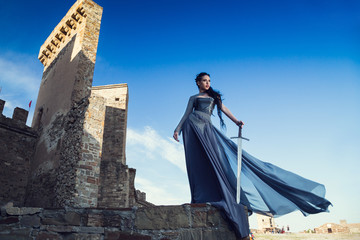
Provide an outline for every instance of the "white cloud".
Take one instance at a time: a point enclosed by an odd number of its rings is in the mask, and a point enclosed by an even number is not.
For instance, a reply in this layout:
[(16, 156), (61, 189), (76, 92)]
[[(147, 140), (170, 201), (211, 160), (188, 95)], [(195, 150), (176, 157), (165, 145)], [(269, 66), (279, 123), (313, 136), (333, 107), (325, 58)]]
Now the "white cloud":
[(184, 152), (182, 144), (175, 141), (170, 138), (163, 137), (155, 130), (148, 126), (141, 130), (135, 130), (131, 128), (127, 128), (127, 148), (126, 146), (127, 164), (131, 167), (136, 168), (136, 173), (135, 182), (136, 188), (146, 193), (148, 201), (158, 205), (169, 205), (186, 203), (190, 201), (190, 191), (186, 171)]
[[(10, 57), (10, 60), (8, 57), (0, 56), (0, 79), (3, 85), (3, 90), (8, 87), (8, 88), (15, 89), (19, 92), (25, 92), (26, 94), (31, 96), (35, 94), (36, 95), (38, 91), (39, 84), (41, 80), (41, 74), (35, 72), (32, 68), (33, 63), (21, 62), (14, 60)], [(39, 78), (40, 75), (40, 80)]]
[(138, 146), (137, 150), (143, 154), (148, 158), (152, 159), (161, 158), (165, 159), (179, 168), (184, 172), (186, 172), (185, 160), (183, 147), (181, 143), (176, 142), (170, 138), (164, 138), (159, 135), (155, 130), (148, 126), (146, 126), (143, 132), (138, 132), (128, 127), (127, 134), (127, 144), (129, 147)]
[(0, 98), (6, 101), (3, 114), (11, 118), (14, 107), (19, 107), (29, 110), (29, 103), (32, 99), (32, 107), (28, 117), (27, 125), (30, 125), (32, 118), (41, 79), (42, 71), (42, 66), (37, 61), (36, 57), (15, 53), (2, 53), (0, 56), (0, 86), (2, 89), (0, 94)]
[(138, 177), (136, 177), (135, 181), (137, 187), (147, 194), (147, 201), (157, 205), (172, 205), (183, 204), (189, 201), (188, 195), (186, 194), (180, 194), (183, 189), (172, 186), (172, 190), (177, 189), (178, 194), (174, 194), (171, 192), (169, 192), (169, 187), (168, 185), (165, 189), (164, 185), (159, 186), (151, 180)]

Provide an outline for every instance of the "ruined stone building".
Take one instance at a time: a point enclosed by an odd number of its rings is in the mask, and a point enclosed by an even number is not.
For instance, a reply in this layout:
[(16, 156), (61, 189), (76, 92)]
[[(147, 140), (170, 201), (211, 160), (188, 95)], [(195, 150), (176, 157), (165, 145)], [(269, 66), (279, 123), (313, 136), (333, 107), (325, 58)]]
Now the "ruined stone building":
[(0, 239), (94, 239), (181, 240), (195, 239), (204, 240), (236, 240), (235, 235), (221, 216), (220, 212), (207, 204), (186, 204), (178, 206), (156, 206), (146, 201), (144, 193), (134, 188), (135, 170), (127, 166), (125, 153), (128, 103), (129, 97), (127, 83), (93, 87), (92, 83), (103, 8), (91, 0), (77, 0), (40, 48), (39, 59), (44, 66), (43, 74), (31, 127), (26, 126), (28, 111), (16, 107), (12, 118), (5, 117), (2, 113), (6, 101), (0, 100)]
[[(102, 14), (102, 8), (90, 0), (76, 2), (56, 27), (40, 48), (39, 59), (44, 66), (44, 70), (31, 128), (25, 125), (27, 114), (27, 110), (16, 108), (12, 120), (0, 114), (1, 151), (0, 160), (0, 178), (1, 182), (0, 201), (4, 203), (11, 201), (20, 206), (62, 207), (66, 206), (83, 207), (125, 207), (149, 205), (144, 198), (144, 194), (138, 191), (137, 196), (134, 186), (135, 170), (127, 167), (125, 153), (128, 95), (128, 89), (127, 84), (121, 84), (92, 87), (92, 83)], [(5, 102), (1, 100), (0, 104), (1, 114)]]
[(263, 215), (259, 214), (256, 214), (258, 226), (258, 231), (263, 233), (270, 232), (278, 232), (280, 229), (276, 227), (275, 220), (273, 217)]
[(360, 233), (360, 223), (350, 223), (350, 224), (345, 220), (340, 220), (340, 222), (339, 224), (335, 223), (326, 223), (314, 229), (315, 233), (319, 233), (322, 234), (327, 233), (332, 234), (332, 233), (336, 234), (347, 233)]

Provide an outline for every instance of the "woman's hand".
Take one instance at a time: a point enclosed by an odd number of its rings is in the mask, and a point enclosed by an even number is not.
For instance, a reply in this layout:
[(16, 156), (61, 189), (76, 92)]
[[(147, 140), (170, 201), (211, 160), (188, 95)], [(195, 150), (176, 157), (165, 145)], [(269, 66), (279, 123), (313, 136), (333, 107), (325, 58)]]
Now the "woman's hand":
[(178, 143), (179, 141), (178, 136), (178, 132), (175, 131), (173, 135), (173, 137)]
[(241, 128), (242, 128), (244, 124), (241, 120), (237, 120), (236, 123), (236, 125), (240, 127)]

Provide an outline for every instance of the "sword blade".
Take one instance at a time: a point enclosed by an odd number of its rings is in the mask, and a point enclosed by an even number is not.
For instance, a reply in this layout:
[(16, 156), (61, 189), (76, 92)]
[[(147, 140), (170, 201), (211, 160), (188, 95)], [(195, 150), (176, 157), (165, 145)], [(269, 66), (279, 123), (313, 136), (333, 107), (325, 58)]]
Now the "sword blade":
[(242, 139), (240, 138), (238, 138), (238, 146), (237, 163), (238, 164), (237, 171), (237, 184), (236, 199), (237, 203), (240, 203), (240, 188), (241, 184), (240, 180), (241, 176), (242, 154)]

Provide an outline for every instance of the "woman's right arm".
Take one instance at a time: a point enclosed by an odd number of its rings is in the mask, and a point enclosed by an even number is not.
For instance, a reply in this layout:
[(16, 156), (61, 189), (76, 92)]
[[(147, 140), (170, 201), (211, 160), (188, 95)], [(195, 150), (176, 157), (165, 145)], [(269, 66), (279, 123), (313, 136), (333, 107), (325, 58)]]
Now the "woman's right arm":
[(179, 142), (179, 141), (178, 137), (181, 132), (183, 124), (190, 114), (192, 112), (194, 104), (195, 96), (191, 96), (189, 99), (186, 110), (184, 114), (176, 128), (174, 132), (173, 138), (177, 141)]

